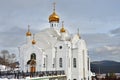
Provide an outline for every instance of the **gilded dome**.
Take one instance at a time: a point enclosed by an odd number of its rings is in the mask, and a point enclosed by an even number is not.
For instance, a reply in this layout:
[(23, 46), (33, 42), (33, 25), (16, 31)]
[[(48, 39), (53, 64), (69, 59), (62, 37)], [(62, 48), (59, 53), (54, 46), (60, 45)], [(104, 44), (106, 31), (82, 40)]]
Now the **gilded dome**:
[(32, 35), (30, 31), (29, 30), (26, 34), (26, 36), (31, 36)]
[(32, 34), (30, 31), (30, 25), (28, 25), (28, 31), (26, 32), (26, 36), (31, 36)]
[(64, 21), (62, 21), (62, 29), (61, 27), (60, 32), (66, 32), (65, 28), (64, 27)]
[(37, 43), (36, 42), (34, 39), (32, 42), (33, 45)]
[(33, 38), (32, 43), (33, 45), (36, 44), (35, 38), (35, 34), (33, 34)]
[(65, 28), (63, 26), (60, 30), (60, 32), (66, 32)]
[(59, 22), (59, 17), (54, 11), (49, 17), (49, 22), (54, 22), (52, 21)]

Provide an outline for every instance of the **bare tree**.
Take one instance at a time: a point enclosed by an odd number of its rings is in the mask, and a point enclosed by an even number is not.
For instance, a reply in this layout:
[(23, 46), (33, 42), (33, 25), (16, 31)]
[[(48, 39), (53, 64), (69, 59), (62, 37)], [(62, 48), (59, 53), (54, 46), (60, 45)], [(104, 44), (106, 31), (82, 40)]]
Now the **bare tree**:
[(1, 50), (2, 58), (7, 58), (9, 54), (9, 51), (7, 50), (2, 50), (2, 52)]
[(3, 65), (7, 65), (6, 66), (10, 63), (8, 63), (9, 51), (7, 50), (2, 50), (1, 52), (2, 56), (1, 56), (3, 59)]
[(13, 69), (13, 71), (16, 66), (16, 60), (15, 62), (16, 55), (14, 53), (10, 54), (8, 50), (2, 50), (0, 53), (0, 57), (1, 55), (0, 60), (0, 64), (4, 65), (8, 67), (12, 67), (10, 68)]
[(13, 52), (10, 56), (10, 60), (12, 64), (13, 62), (14, 64), (16, 56)]

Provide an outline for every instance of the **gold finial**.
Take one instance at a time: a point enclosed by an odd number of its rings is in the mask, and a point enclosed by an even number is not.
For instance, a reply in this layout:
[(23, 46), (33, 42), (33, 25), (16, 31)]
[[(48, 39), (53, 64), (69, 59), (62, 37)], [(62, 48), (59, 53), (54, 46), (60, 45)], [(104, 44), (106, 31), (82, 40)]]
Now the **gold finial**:
[(62, 21), (62, 27), (64, 27), (64, 21)]
[(30, 25), (28, 25), (28, 31), (30, 31)]
[(76, 30), (78, 31), (77, 34), (80, 40), (81, 37), (79, 32), (79, 28)]
[(64, 27), (64, 21), (62, 21), (62, 29), (61, 27), (60, 32), (66, 32), (65, 28)]
[(26, 36), (31, 36), (32, 35), (30, 31), (30, 25), (28, 25), (28, 33), (27, 31)]
[(35, 34), (33, 34), (33, 38), (32, 43), (33, 45), (36, 44), (35, 38)]
[(53, 6), (53, 11), (55, 12), (56, 3), (54, 1)]

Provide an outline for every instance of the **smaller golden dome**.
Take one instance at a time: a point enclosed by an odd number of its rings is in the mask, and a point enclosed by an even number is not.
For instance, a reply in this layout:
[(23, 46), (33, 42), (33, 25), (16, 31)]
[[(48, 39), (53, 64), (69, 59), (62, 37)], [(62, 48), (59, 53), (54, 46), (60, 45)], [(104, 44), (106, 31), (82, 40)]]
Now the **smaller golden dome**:
[(37, 43), (36, 42), (34, 39), (32, 42), (33, 45)]
[(52, 21), (59, 22), (59, 17), (54, 11), (49, 17), (49, 22), (54, 22)]
[(35, 36), (35, 34), (33, 34), (33, 38), (32, 43), (33, 45), (37, 43), (36, 42), (34, 38)]
[(65, 28), (63, 26), (60, 30), (60, 32), (66, 32)]
[(61, 27), (60, 32), (66, 32), (66, 31), (64, 27), (64, 22), (62, 20), (62, 29)]
[(30, 31), (30, 26), (28, 24), (28, 33), (27, 31), (26, 36), (31, 36), (32, 34)]
[(32, 35), (30, 31), (29, 30), (26, 34), (26, 36), (31, 36)]

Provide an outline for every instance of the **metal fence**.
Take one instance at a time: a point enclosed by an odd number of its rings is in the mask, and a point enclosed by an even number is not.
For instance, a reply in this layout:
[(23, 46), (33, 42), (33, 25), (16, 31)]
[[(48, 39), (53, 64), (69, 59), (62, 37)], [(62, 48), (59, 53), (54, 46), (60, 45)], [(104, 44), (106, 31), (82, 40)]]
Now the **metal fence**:
[(0, 78), (6, 77), (7, 78), (15, 78), (19, 79), (24, 78), (28, 76), (33, 77), (37, 77), (35, 76), (39, 77), (48, 76), (61, 75), (65, 75), (65, 72), (63, 71), (45, 71), (31, 72), (26, 72), (20, 71), (22, 72), (18, 71), (0, 71)]

